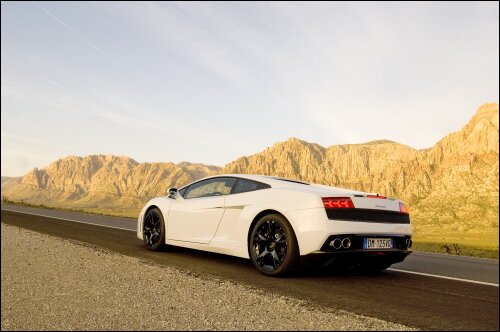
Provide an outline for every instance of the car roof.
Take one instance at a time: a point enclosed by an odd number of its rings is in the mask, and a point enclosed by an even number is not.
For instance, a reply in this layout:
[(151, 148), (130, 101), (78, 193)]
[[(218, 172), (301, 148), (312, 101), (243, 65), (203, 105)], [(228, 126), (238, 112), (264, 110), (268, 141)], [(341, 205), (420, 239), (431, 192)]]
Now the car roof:
[(295, 184), (308, 185), (308, 183), (297, 180), (279, 177), (273, 176), (264, 175), (250, 174), (218, 174), (212, 176), (206, 177), (202, 179), (192, 182), (193, 183), (213, 178), (226, 177), (232, 177), (248, 179), (252, 180), (257, 181), (271, 185), (283, 185), (287, 183), (291, 184)]
[(374, 194), (372, 193), (365, 193), (360, 191), (315, 184), (311, 183), (311, 184), (297, 180), (288, 178), (264, 175), (250, 174), (216, 174), (193, 182), (185, 185), (181, 189), (185, 188), (197, 182), (213, 178), (228, 177), (242, 178), (256, 181), (271, 185), (274, 188), (288, 188), (305, 192), (309, 192), (323, 194), (334, 194), (336, 195), (341, 194), (345, 195), (356, 194)]

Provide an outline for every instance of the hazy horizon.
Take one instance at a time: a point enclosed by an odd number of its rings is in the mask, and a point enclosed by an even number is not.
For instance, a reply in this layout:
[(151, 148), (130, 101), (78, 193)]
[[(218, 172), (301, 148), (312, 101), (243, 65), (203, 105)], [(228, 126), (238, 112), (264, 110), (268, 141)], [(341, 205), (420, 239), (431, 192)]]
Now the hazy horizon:
[(362, 143), (375, 140), (386, 139), (420, 149), (430, 147), (447, 134), (461, 129), (483, 103), (499, 101), (499, 3), (195, 3), (90, 3), (2, 2), (1, 87), (1, 170), (2, 176), (20, 176), (35, 167), (45, 167), (51, 162), (69, 155), (111, 154), (128, 156), (140, 162), (158, 161), (189, 162), (221, 166), (241, 156), (256, 153), (273, 144), (294, 137), (324, 146)]

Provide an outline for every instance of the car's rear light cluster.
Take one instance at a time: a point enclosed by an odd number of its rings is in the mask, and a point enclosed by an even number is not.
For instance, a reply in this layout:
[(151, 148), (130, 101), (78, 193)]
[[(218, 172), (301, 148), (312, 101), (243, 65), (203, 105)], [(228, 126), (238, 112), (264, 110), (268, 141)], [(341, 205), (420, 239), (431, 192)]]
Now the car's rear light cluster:
[(410, 214), (409, 213), (409, 209), (404, 203), (400, 202), (399, 205), (401, 214), (402, 213)]
[(353, 208), (355, 207), (351, 199), (347, 197), (323, 197), (322, 199), (324, 207), (327, 209), (332, 209)]
[[(357, 221), (374, 222), (397, 223), (403, 223), (407, 224), (410, 223), (409, 214), (409, 208), (403, 203), (399, 201), (399, 211), (359, 208), (355, 208), (353, 201), (348, 197), (322, 197), (322, 201), (327, 214), (328, 218), (332, 220), (344, 220)], [(368, 198), (387, 199), (385, 196), (373, 195), (367, 195)]]

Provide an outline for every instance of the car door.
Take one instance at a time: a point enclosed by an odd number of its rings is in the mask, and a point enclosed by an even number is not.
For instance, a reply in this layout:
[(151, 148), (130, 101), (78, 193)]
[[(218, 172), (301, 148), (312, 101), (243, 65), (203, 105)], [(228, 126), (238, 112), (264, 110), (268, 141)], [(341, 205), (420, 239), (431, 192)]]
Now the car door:
[(220, 221), (224, 212), (224, 208), (225, 196), (230, 193), (236, 179), (229, 177), (218, 177), (201, 181), (190, 185), (184, 193), (183, 198), (179, 198), (171, 205), (168, 217), (167, 226), (167, 239), (174, 240), (208, 244), (215, 234)]
[(217, 229), (215, 237), (211, 240), (210, 244), (216, 246), (237, 248), (241, 246), (242, 242), (241, 236), (246, 237), (246, 232), (249, 230), (241, 228), (246, 223), (239, 219), (247, 206), (251, 206), (262, 201), (260, 190), (271, 188), (270, 185), (247, 179), (242, 178), (238, 178), (232, 189), (231, 194), (225, 197), (225, 211)]

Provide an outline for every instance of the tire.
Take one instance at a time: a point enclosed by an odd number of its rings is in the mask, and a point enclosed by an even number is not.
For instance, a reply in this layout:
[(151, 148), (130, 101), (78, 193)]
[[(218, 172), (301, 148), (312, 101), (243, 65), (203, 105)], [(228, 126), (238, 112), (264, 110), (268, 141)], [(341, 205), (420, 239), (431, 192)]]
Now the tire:
[(153, 208), (148, 211), (144, 217), (143, 222), (143, 240), (146, 247), (150, 250), (155, 251), (159, 251), (165, 248), (165, 225), (163, 217), (161, 211), (157, 208)]
[(255, 224), (251, 230), (249, 241), (249, 251), (250, 257), (254, 265), (262, 274), (275, 277), (290, 274), (298, 268), (300, 259), (298, 243), (293, 229), (284, 216), (277, 214), (270, 214), (264, 216)]

